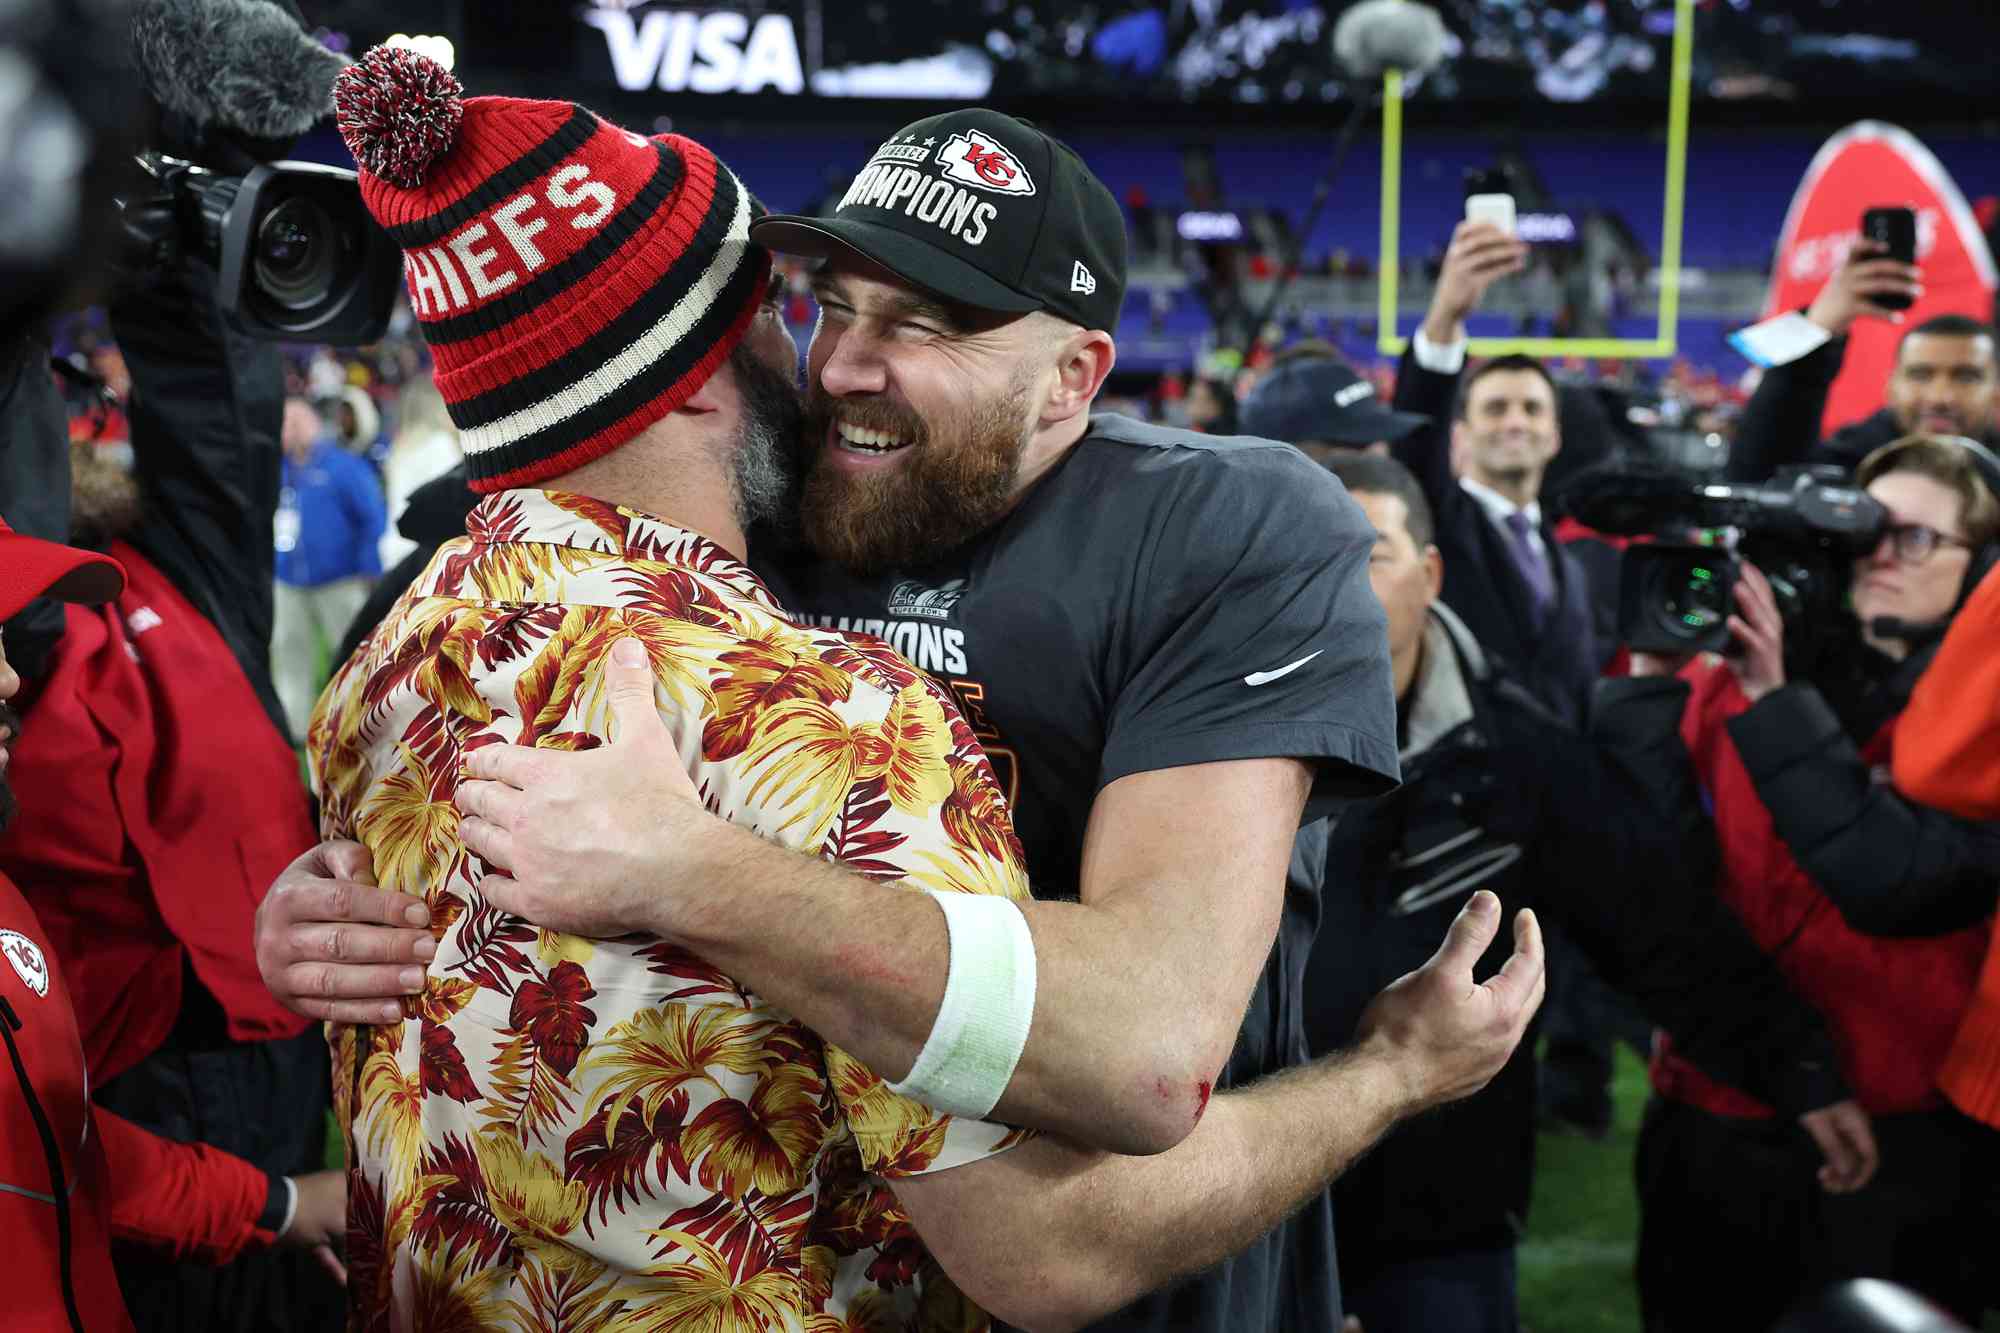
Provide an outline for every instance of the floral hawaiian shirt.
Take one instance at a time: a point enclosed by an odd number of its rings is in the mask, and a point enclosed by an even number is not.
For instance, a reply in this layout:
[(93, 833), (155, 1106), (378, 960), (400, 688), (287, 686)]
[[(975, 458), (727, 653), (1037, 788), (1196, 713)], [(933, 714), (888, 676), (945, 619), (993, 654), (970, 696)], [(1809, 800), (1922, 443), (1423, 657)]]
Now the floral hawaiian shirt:
[(515, 490), (487, 497), (326, 690), (307, 742), (326, 835), (355, 836), (371, 849), (379, 883), (426, 899), (438, 945), (425, 990), (398, 1025), (333, 1029), (336, 1105), (350, 1160), (349, 1289), (356, 1329), (737, 1330), (984, 1329), (988, 1320), (943, 1278), (882, 1181), (956, 1166), (1009, 1148), (1024, 1136), (999, 1125), (958, 1120), (895, 1095), (867, 1069), (690, 952), (645, 936), (598, 942), (539, 929), (487, 906), (475, 889), (484, 866), (459, 843), (452, 797), (464, 753), (487, 743), (590, 749), (609, 733), (603, 666), (616, 638), (636, 635), (650, 652), (660, 707), (710, 808), (768, 838), (874, 878), (924, 888), (1026, 897), (1026, 879), (1003, 799), (969, 729), (939, 688), (876, 640), (796, 625), (748, 570), (705, 538), (643, 514), (573, 495)]

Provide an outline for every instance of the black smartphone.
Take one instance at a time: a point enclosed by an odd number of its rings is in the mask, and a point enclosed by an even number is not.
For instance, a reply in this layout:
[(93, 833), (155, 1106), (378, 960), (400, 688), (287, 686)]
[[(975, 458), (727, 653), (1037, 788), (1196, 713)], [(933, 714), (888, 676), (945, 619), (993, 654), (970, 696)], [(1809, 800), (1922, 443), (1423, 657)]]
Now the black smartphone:
[[(1879, 207), (1865, 210), (1861, 223), (1861, 232), (1863, 239), (1886, 248), (1886, 257), (1905, 264), (1914, 264), (1916, 260), (1916, 219), (1914, 211), (1907, 207)], [(1913, 299), (1903, 295), (1877, 295), (1869, 298), (1871, 303), (1892, 310), (1908, 309)]]

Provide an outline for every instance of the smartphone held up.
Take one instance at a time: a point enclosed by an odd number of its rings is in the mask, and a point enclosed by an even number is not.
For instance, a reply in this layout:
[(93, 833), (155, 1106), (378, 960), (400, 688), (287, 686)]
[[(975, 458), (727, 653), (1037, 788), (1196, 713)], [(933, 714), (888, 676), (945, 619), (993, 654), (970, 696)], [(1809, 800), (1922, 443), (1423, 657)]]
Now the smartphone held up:
[(1465, 221), (1489, 223), (1509, 236), (1517, 234), (1516, 200), (1509, 179), (1503, 171), (1468, 172), (1465, 185), (1466, 197)]
[[(1876, 207), (1865, 210), (1861, 223), (1861, 236), (1864, 241), (1883, 248), (1883, 257), (1905, 264), (1916, 264), (1917, 226), (1915, 210), (1907, 207)], [(1914, 299), (1905, 293), (1880, 293), (1870, 297), (1872, 303), (1886, 309), (1898, 311), (1909, 309)]]

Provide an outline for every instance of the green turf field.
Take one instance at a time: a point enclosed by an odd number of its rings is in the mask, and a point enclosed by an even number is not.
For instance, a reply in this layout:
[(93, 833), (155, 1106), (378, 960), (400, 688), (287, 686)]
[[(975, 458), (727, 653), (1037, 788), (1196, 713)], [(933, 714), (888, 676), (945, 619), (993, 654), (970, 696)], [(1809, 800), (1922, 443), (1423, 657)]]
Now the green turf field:
[(1636, 1333), (1640, 1325), (1633, 1268), (1637, 1227), (1637, 1210), (1631, 1168), (1636, 1135), (1647, 1092), (1645, 1069), (1634, 1053), (1620, 1045), (1616, 1052), (1614, 1129), (1602, 1143), (1571, 1135), (1543, 1133), (1538, 1140), (1536, 1177), (1527, 1235), (1519, 1250), (1519, 1301), (1523, 1333)]

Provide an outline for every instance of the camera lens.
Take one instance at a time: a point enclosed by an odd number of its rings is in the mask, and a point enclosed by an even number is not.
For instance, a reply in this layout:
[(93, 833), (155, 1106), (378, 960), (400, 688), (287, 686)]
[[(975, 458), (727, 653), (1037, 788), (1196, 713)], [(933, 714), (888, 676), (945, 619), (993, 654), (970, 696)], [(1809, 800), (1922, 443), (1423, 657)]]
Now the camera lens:
[(1713, 562), (1695, 561), (1670, 574), (1665, 581), (1662, 622), (1674, 634), (1692, 640), (1707, 635), (1726, 622), (1729, 612), (1729, 588), (1722, 571)]
[(339, 266), (335, 230), (323, 207), (304, 195), (294, 195), (273, 208), (258, 226), (253, 249), (253, 271), (258, 291), (271, 302), (287, 310), (304, 310), (324, 301)]

